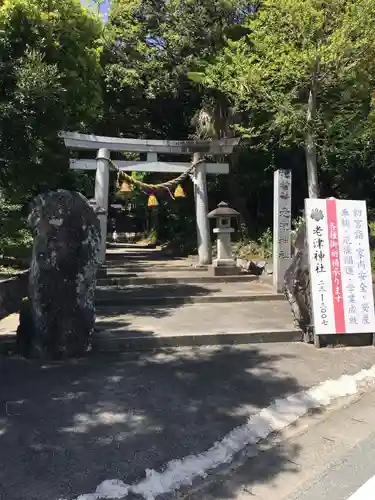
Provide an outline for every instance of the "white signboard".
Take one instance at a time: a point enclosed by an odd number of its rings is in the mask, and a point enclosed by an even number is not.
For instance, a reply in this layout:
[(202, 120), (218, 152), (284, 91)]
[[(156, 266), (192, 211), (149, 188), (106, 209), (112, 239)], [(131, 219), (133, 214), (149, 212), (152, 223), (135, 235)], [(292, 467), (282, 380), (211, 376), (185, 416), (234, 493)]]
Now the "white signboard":
[(368, 333), (375, 333), (375, 320), (373, 290), (367, 220), (366, 201), (360, 201), (327, 199), (305, 199), (305, 213), (307, 229), (313, 310), (313, 318), (315, 334)]
[(274, 285), (278, 292), (283, 291), (285, 272), (290, 264), (291, 254), (291, 170), (277, 170), (274, 174), (274, 210), (273, 243), (273, 279)]

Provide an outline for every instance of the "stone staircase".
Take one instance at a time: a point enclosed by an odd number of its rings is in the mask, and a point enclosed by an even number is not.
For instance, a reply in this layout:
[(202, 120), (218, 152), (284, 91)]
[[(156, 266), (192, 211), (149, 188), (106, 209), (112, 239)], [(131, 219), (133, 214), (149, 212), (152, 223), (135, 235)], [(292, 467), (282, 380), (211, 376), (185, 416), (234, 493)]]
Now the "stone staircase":
[[(93, 350), (101, 352), (115, 352), (186, 346), (222, 345), (243, 344), (264, 342), (297, 341), (301, 339), (301, 332), (295, 328), (289, 306), (283, 295), (275, 293), (269, 277), (261, 278), (244, 273), (236, 276), (216, 277), (211, 275), (207, 266), (198, 266), (195, 258), (173, 258), (164, 254), (160, 248), (143, 248), (138, 245), (123, 244), (108, 248), (106, 266), (99, 274), (96, 295), (97, 322), (93, 340)], [(0, 321), (0, 353), (14, 353), (18, 314), (12, 314)]]
[(243, 274), (237, 276), (219, 277), (212, 276), (206, 266), (197, 266), (195, 258), (173, 258), (166, 256), (160, 248), (143, 248), (137, 245), (116, 245), (107, 251), (106, 272), (99, 277), (96, 296), (97, 314), (97, 326), (93, 341), (93, 349), (101, 351), (118, 351), (132, 349), (136, 350), (178, 346), (207, 345), (262, 342), (289, 341), (300, 340), (302, 334), (295, 328), (289, 306), (282, 295), (275, 293), (270, 279)]

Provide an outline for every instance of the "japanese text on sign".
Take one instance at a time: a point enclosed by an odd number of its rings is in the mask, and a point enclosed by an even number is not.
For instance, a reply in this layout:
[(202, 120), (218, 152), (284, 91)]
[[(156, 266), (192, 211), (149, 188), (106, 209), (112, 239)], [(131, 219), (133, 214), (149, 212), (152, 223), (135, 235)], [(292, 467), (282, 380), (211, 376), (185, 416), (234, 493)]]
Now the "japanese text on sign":
[(273, 279), (277, 291), (282, 291), (284, 280), (285, 271), (289, 265), (291, 256), (291, 170), (279, 170), (274, 173), (274, 224), (273, 247), (273, 264), (274, 268)]
[(277, 173), (275, 191), (276, 203), (275, 226), (277, 229), (277, 254), (279, 259), (289, 259), (291, 255), (291, 241), (290, 237), (291, 225), (291, 172), (288, 170), (279, 170)]
[(367, 223), (366, 206), (365, 201), (329, 200), (307, 199), (305, 203), (305, 209), (308, 239), (314, 326), (316, 334), (343, 333), (371, 333), (375, 331), (375, 319), (370, 258)]

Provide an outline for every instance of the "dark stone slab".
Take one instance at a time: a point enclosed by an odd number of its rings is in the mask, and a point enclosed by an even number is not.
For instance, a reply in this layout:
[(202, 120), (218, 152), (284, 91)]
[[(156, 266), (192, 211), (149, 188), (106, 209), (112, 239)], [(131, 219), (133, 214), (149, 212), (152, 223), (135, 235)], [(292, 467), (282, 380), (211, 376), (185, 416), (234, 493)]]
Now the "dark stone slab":
[(266, 266), (267, 263), (264, 261), (255, 261), (241, 258), (237, 258), (236, 262), (238, 267), (239, 267), (243, 269), (253, 275), (258, 276), (262, 275), (264, 273)]
[(18, 345), (20, 353), (26, 356), (37, 357), (57, 358), (82, 356), (90, 347), (95, 318), (94, 294), (96, 283), (96, 276), (99, 265), (98, 254), (100, 243), (100, 222), (86, 199), (78, 193), (61, 190), (40, 195), (33, 200), (29, 216), (29, 224), (34, 233), (34, 239), (30, 272), (28, 300), (23, 303), (18, 331)]
[(251, 261), (250, 264), (249, 268), (249, 272), (253, 274), (254, 275), (258, 276), (262, 275), (264, 271), (266, 266), (266, 262), (264, 261)]
[(29, 271), (24, 271), (15, 276), (0, 282), (0, 319), (2, 319), (8, 315), (19, 311), (20, 309), (23, 298), (27, 296), (27, 288)]

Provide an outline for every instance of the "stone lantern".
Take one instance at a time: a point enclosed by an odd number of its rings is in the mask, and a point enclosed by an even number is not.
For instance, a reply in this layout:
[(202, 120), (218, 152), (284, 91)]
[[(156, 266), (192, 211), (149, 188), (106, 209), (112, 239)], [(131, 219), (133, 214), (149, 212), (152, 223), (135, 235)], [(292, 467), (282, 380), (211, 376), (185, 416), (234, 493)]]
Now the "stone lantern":
[(217, 236), (217, 259), (212, 262), (212, 269), (215, 276), (232, 275), (237, 274), (241, 271), (237, 266), (232, 254), (231, 239), (231, 235), (234, 231), (234, 229), (231, 225), (231, 219), (240, 215), (237, 211), (229, 207), (227, 203), (221, 201), (216, 209), (215, 209), (208, 214), (208, 219), (216, 219), (216, 226), (213, 231)]

